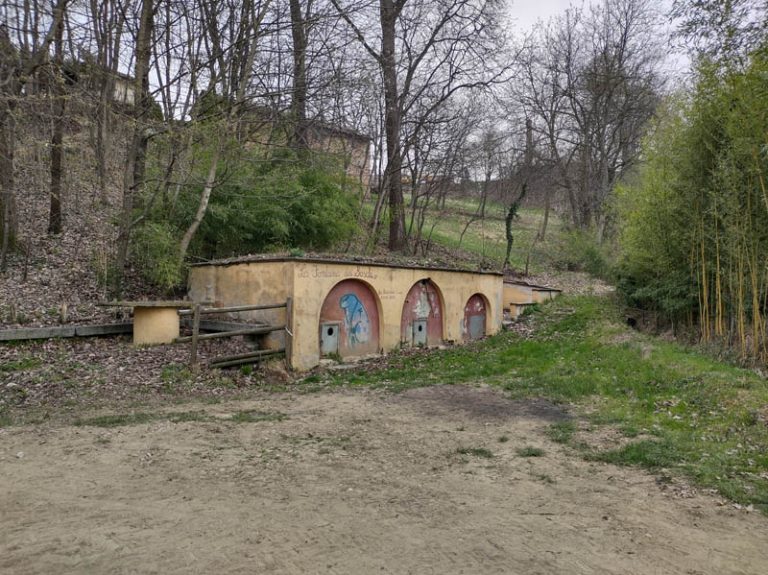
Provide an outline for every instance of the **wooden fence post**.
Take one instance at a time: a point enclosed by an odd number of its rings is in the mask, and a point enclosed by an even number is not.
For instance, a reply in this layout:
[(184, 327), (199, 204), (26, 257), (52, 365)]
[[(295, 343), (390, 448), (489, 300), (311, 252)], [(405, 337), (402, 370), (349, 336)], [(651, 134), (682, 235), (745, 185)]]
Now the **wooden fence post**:
[(195, 303), (193, 309), (193, 319), (192, 334), (190, 358), (190, 364), (192, 369), (195, 374), (198, 370), (198, 361), (197, 354), (198, 340), (200, 325), (200, 315), (201, 303)]
[(288, 297), (286, 301), (285, 333), (285, 358), (288, 370), (292, 368), (293, 326), (293, 305), (292, 298)]

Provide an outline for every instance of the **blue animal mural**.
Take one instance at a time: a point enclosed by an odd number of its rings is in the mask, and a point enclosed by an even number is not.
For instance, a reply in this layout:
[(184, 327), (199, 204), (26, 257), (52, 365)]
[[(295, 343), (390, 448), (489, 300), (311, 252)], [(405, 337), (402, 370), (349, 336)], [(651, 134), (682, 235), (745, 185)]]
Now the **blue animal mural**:
[(355, 294), (351, 293), (347, 293), (340, 298), (340, 307), (345, 311), (345, 324), (348, 344), (351, 347), (369, 342), (371, 327), (368, 315), (363, 304)]

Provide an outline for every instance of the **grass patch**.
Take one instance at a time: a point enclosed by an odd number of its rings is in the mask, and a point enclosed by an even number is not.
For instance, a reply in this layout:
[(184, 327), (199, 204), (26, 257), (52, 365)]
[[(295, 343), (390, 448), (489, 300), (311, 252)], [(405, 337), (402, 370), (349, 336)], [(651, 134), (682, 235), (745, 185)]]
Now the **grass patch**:
[(669, 441), (645, 440), (631, 443), (618, 449), (595, 453), (587, 456), (591, 459), (619, 465), (630, 465), (639, 466), (651, 470), (674, 467), (682, 463), (685, 459), (677, 450), (675, 445)]
[[(79, 426), (106, 427), (105, 428), (136, 425), (158, 421), (168, 421), (172, 423), (222, 421), (222, 418), (213, 416), (203, 411), (183, 411), (181, 412), (157, 413), (141, 412), (107, 415), (75, 420), (72, 424)], [(248, 423), (268, 421), (279, 421), (287, 418), (284, 414), (273, 412), (263, 412), (252, 410), (234, 412), (226, 421), (237, 423)]]
[(569, 444), (576, 430), (576, 424), (572, 421), (559, 421), (561, 422), (556, 422), (550, 425), (546, 433), (551, 440), (557, 443), (564, 444)]
[(476, 457), (489, 459), (494, 457), (494, 455), (489, 449), (483, 448), (477, 448), (460, 447), (455, 452), (461, 455), (470, 455)]
[[(575, 411), (587, 413), (592, 426), (615, 425), (626, 438), (651, 438), (591, 456), (616, 463), (652, 468), (669, 467), (701, 487), (714, 488), (737, 503), (749, 504), (768, 512), (768, 382), (751, 371), (717, 361), (696, 350), (629, 331), (617, 304), (611, 298), (591, 296), (564, 296), (553, 302), (543, 304), (532, 319), (537, 330), (527, 339), (509, 331), (469, 345), (425, 354), (394, 354), (385, 368), (364, 372), (335, 374), (329, 378), (329, 385), (381, 387), (397, 392), (412, 388), (440, 384), (486, 384), (505, 390), (511, 399), (543, 399), (572, 404)], [(571, 422), (559, 422), (548, 429), (549, 438), (562, 443), (571, 442), (574, 430)]]
[(25, 371), (35, 369), (41, 366), (43, 362), (40, 358), (31, 356), (27, 357), (24, 357), (17, 360), (1, 363), (0, 364), (0, 372), (8, 372)]
[(170, 364), (163, 367), (160, 376), (162, 383), (162, 389), (168, 393), (176, 393), (192, 383), (195, 377), (192, 371), (188, 366), (180, 364)]
[(193, 422), (202, 421), (208, 421), (212, 418), (203, 411), (190, 411), (186, 412), (177, 412), (166, 414), (163, 418), (173, 423)]
[(77, 419), (72, 423), (76, 426), (82, 426), (103, 427), (107, 428), (123, 426), (137, 425), (147, 423), (159, 419), (161, 416), (157, 414), (138, 412), (139, 413), (120, 414), (106, 415), (83, 419)]
[(14, 424), (14, 420), (13, 418), (7, 409), (0, 409), (0, 428), (4, 427), (8, 427)]
[[(447, 198), (444, 208), (438, 209), (435, 204), (427, 210), (423, 228), (425, 240), (453, 251), (458, 250), (470, 256), (467, 260), (483, 261), (492, 266), (502, 267), (506, 252), (506, 238), (505, 217), (507, 208), (505, 204), (488, 200), (485, 207), (485, 218), (477, 219), (479, 198)], [(542, 270), (562, 243), (563, 223), (557, 215), (550, 211), (545, 241), (536, 239), (544, 218), (544, 210), (525, 207), (519, 210), (513, 229), (514, 240), (510, 256), (512, 267), (523, 269), (528, 259), (531, 271)], [(367, 219), (373, 215), (374, 206), (371, 201), (362, 206)]]
[(238, 423), (249, 423), (271, 421), (281, 421), (288, 417), (284, 414), (276, 412), (264, 412), (252, 410), (248, 410), (246, 411), (239, 411), (232, 415), (229, 420)]
[(106, 427), (104, 428), (136, 425), (158, 421), (168, 421), (174, 423), (209, 421), (214, 419), (203, 411), (189, 411), (185, 412), (158, 413), (138, 412), (120, 414), (106, 415), (83, 419), (77, 419), (72, 423), (76, 426)]
[(516, 450), (517, 455), (524, 457), (540, 457), (544, 455), (544, 450), (540, 448), (529, 446), (525, 446), (527, 447), (520, 448)]

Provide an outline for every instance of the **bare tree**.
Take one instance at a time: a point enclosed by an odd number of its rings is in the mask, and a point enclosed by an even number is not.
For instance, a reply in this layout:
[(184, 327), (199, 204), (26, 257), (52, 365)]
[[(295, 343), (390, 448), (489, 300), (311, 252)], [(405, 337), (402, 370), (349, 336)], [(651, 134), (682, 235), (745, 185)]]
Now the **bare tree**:
[(63, 69), (64, 18), (62, 17), (58, 22), (54, 32), (54, 56), (51, 68), (51, 91), (53, 98), (53, 109), (50, 170), (50, 202), (48, 234), (59, 234), (62, 230), (62, 170), (63, 138), (66, 103)]
[[(33, 6), (26, 2), (23, 6), (5, 6), (5, 22), (0, 23), (0, 232), (0, 271), (6, 271), (9, 249), (16, 233), (14, 161), (16, 140), (16, 124), (15, 113), (19, 99), (35, 74), (47, 61), (50, 47), (64, 14), (68, 0), (56, 0), (47, 11), (37, 4)], [(17, 33), (16, 42), (12, 40), (8, 24), (13, 18), (16, 22), (15, 29)]]
[(306, 128), (307, 112), (306, 108), (307, 98), (307, 80), (306, 67), (307, 45), (307, 26), (312, 7), (312, 0), (305, 0), (304, 12), (301, 0), (290, 0), (291, 30), (292, 34), (293, 84), (291, 104), (293, 131), (291, 138), (291, 143), (296, 149), (305, 150), (308, 146)]
[(142, 0), (135, 47), (134, 92), (136, 101), (132, 109), (132, 133), (128, 146), (124, 171), (123, 196), (117, 243), (115, 290), (118, 295), (122, 289), (122, 281), (127, 259), (131, 232), (133, 225), (133, 214), (135, 197), (143, 184), (145, 176), (146, 154), (149, 135), (147, 124), (150, 118), (152, 107), (152, 99), (150, 95), (149, 79), (152, 36), (158, 0)]
[(116, 82), (119, 73), (120, 57), (123, 44), (123, 35), (126, 24), (126, 16), (132, 9), (132, 0), (89, 0), (89, 15), (96, 55), (93, 73), (97, 80), (99, 94), (96, 115), (95, 137), (96, 171), (100, 202), (104, 205), (108, 204), (107, 163), (111, 148), (111, 114)]
[[(330, 1), (354, 33), (357, 39), (378, 66), (382, 75), (384, 98), (384, 121), (386, 137), (386, 167), (383, 174), (389, 205), (389, 250), (402, 251), (406, 243), (405, 215), (402, 182), (403, 160), (410, 144), (403, 139), (403, 123), (409, 119), (419, 106), (424, 121), (455, 94), (463, 90), (483, 87), (500, 80), (503, 74), (492, 57), (500, 39), (494, 29), (500, 3), (489, 0), (441, 0), (427, 3), (404, 0), (384, 0), (342, 4), (340, 0)], [(368, 25), (373, 19), (377, 26)]]
[(566, 192), (573, 225), (578, 228), (596, 227), (601, 238), (608, 223), (605, 207), (616, 183), (637, 160), (640, 142), (646, 123), (652, 116), (658, 101), (662, 81), (658, 72), (661, 56), (654, 28), (657, 16), (647, 0), (617, 0), (592, 6), (585, 10), (571, 9), (563, 16), (538, 29), (521, 52), (518, 61), (519, 81), (511, 85), (514, 97), (546, 144), (546, 150), (558, 174), (557, 183)]

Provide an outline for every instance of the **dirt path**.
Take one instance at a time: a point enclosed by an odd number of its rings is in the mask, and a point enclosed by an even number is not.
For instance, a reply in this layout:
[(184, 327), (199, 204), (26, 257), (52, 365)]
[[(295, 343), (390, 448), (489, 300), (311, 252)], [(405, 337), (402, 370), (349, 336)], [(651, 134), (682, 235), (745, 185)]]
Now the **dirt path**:
[[(28, 427), (0, 430), (0, 573), (168, 573), (488, 574), (727, 574), (768, 572), (768, 520), (762, 515), (719, 505), (716, 499), (703, 495), (682, 499), (660, 489), (653, 477), (640, 471), (586, 462), (546, 439), (542, 430), (562, 413), (546, 403), (508, 401), (492, 390), (434, 386), (391, 397), (370, 391), (266, 396), (260, 401), (176, 407), (172, 411), (201, 410), (220, 419), (175, 423), (165, 420), (107, 429), (95, 427)], [(225, 418), (248, 409), (285, 414), (285, 419), (239, 423)], [(516, 452), (527, 445), (544, 449), (541, 457), (523, 457)]]

